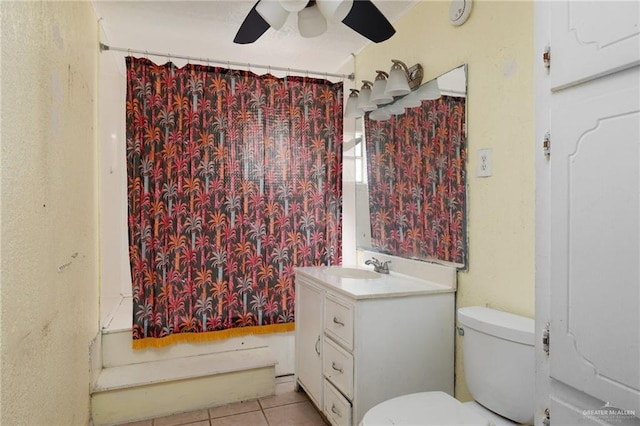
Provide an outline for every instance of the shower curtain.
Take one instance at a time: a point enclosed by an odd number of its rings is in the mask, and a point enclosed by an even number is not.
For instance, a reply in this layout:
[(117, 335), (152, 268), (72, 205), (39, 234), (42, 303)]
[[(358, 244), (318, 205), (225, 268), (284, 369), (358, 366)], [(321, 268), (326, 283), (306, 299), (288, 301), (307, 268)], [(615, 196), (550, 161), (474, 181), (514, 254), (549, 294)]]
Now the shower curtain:
[(157, 65), (146, 59), (128, 57), (126, 113), (130, 261), (133, 293), (133, 348), (167, 345), (174, 342), (208, 340), (248, 334), (293, 330), (294, 299), (293, 270), (297, 266), (341, 264), (342, 146), (342, 83), (303, 77), (277, 78), (271, 75), (258, 76), (252, 72), (189, 64), (180, 69), (171, 64)]

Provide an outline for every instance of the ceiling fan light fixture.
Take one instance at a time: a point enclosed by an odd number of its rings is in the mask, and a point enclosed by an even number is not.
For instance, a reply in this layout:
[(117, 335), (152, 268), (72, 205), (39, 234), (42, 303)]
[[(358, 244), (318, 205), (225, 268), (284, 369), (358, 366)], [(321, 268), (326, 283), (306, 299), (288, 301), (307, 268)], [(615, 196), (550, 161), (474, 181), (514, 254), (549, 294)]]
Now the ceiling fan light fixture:
[(393, 97), (385, 93), (387, 82), (388, 75), (385, 71), (376, 70), (377, 74), (372, 88), (372, 92), (370, 100), (378, 105), (386, 104), (393, 101)]
[(316, 0), (316, 3), (319, 9), (326, 18), (333, 21), (337, 22), (341, 22), (350, 12), (353, 5), (354, 0)]
[(276, 30), (280, 30), (286, 21), (289, 14), (289, 11), (284, 8), (279, 0), (261, 0), (255, 7), (256, 12), (273, 28)]
[(309, 38), (319, 36), (325, 32), (327, 28), (327, 21), (316, 5), (312, 5), (301, 10), (298, 14), (298, 26), (301, 36)]
[[(270, 28), (277, 30), (283, 27), (287, 19), (289, 11), (298, 11), (298, 27), (303, 37), (313, 37), (324, 33), (327, 28), (327, 19), (338, 21), (373, 42), (378, 43), (388, 39), (395, 34), (395, 30), (389, 21), (379, 9), (373, 4), (372, 0), (257, 0), (243, 21), (234, 39), (234, 43), (241, 44), (247, 44), (255, 42)], [(310, 20), (314, 21), (311, 25), (299, 22)]]
[(401, 61), (392, 59), (393, 64), (390, 71), (385, 90), (386, 94), (393, 96), (401, 96), (407, 94), (411, 91), (408, 81), (408, 73), (406, 65)]
[(308, 2), (308, 0), (280, 0), (280, 3), (282, 7), (286, 10), (290, 12), (298, 12), (305, 8)]

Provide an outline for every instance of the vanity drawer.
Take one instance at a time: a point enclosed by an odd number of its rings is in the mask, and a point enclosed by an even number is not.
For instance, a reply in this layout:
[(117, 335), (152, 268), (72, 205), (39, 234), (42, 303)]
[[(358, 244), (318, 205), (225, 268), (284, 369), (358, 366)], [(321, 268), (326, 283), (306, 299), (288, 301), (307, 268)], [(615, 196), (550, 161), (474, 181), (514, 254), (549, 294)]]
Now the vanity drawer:
[(350, 426), (352, 417), (352, 407), (350, 403), (330, 382), (325, 379), (324, 382), (324, 414), (333, 426)]
[(349, 350), (353, 350), (353, 330), (354, 306), (345, 301), (327, 294), (325, 304), (325, 329), (326, 333), (339, 343)]
[(353, 356), (338, 345), (329, 338), (325, 337), (324, 341), (323, 366), (323, 372), (324, 376), (349, 398), (353, 398)]

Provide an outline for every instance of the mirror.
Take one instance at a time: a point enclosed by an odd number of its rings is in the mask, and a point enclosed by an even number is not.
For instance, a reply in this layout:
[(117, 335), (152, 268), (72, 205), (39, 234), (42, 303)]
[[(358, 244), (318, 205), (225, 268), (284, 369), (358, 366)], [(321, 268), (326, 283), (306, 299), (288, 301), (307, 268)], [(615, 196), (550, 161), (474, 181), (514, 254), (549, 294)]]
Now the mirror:
[[(465, 268), (467, 263), (466, 165), (467, 161), (466, 110), (467, 66), (462, 65), (424, 84), (405, 97), (419, 95), (422, 101), (387, 120), (378, 118), (384, 114), (368, 113), (357, 121), (354, 152), (356, 167), (356, 223), (357, 247), (364, 249), (406, 258), (435, 262)], [(441, 93), (433, 96), (434, 82)], [(396, 99), (395, 104), (404, 100)]]

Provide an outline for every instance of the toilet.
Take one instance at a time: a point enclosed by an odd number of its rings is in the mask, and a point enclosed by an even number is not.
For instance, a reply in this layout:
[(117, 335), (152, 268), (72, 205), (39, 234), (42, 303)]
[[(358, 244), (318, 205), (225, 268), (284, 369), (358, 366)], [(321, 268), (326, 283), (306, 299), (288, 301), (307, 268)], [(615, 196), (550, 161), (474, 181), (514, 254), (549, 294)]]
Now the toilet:
[(534, 346), (535, 320), (485, 307), (466, 307), (458, 309), (459, 332), (462, 336), (463, 348), (463, 361), (467, 385), (475, 401), (463, 403), (443, 392), (423, 392), (400, 396), (380, 403), (366, 412), (360, 424), (362, 426), (393, 425), (460, 425), (497, 426), (522, 424), (531, 425), (534, 420), (534, 387), (535, 371)]

